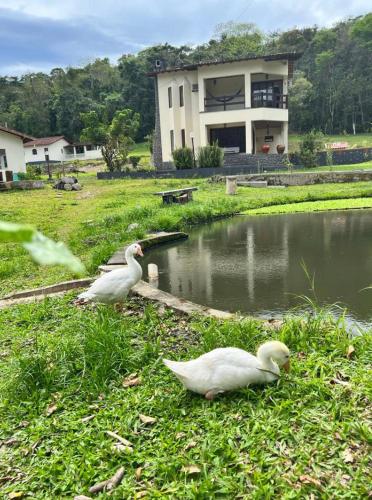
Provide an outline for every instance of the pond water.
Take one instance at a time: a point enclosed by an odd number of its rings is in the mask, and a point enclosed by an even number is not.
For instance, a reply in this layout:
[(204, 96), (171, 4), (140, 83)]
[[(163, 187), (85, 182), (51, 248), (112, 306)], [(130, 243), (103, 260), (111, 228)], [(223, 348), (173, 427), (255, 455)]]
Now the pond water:
[(310, 285), (303, 268), (304, 263), (310, 275), (314, 275), (315, 289), (319, 303), (324, 304), (340, 303), (348, 308), (348, 319), (364, 325), (372, 322), (372, 290), (360, 291), (372, 283), (372, 210), (348, 211), (289, 214), (266, 216), (240, 216), (198, 227), (189, 231), (189, 239), (161, 246), (148, 251), (142, 261), (146, 276), (147, 264), (152, 262), (160, 266), (159, 288), (197, 303), (224, 310), (239, 311), (262, 317), (280, 317), (300, 302), (298, 296), (303, 295), (311, 296)]

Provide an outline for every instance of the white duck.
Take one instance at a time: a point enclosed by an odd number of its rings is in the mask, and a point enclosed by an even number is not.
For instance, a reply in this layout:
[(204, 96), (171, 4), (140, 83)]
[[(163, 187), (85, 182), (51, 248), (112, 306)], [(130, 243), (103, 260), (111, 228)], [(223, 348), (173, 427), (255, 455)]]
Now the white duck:
[(142, 269), (140, 265), (134, 258), (134, 255), (143, 256), (142, 250), (140, 245), (136, 243), (131, 245), (126, 249), (125, 256), (128, 266), (108, 272), (95, 280), (88, 290), (80, 294), (77, 298), (77, 302), (86, 302), (90, 301), (108, 304), (114, 304), (124, 301), (127, 296), (129, 291), (135, 284), (139, 282), (142, 276)]
[(278, 341), (269, 341), (258, 347), (257, 357), (239, 348), (217, 348), (193, 360), (180, 362), (163, 359), (164, 364), (170, 369), (187, 389), (203, 395), (208, 399), (212, 400), (217, 394), (241, 388), (249, 385), (268, 383), (280, 379), (280, 366), (288, 372), (290, 367), (289, 350), (286, 345)]

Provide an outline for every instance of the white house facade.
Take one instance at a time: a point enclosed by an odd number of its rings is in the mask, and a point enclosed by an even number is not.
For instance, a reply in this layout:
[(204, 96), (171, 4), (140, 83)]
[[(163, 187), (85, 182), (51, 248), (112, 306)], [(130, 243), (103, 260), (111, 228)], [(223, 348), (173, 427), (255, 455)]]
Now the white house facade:
[(69, 161), (80, 159), (81, 160), (92, 160), (101, 158), (102, 156), (101, 150), (99, 146), (88, 144), (73, 144), (63, 136), (55, 136), (51, 137), (47, 137), (34, 139), (24, 144), (24, 152), (26, 163), (50, 163)]
[(0, 181), (7, 179), (7, 180), (11, 180), (9, 176), (11, 171), (14, 174), (26, 171), (24, 152), (24, 141), (32, 139), (32, 137), (6, 127), (0, 126)]
[(166, 69), (160, 68), (149, 75), (155, 77), (157, 106), (157, 123), (161, 144), (161, 155), (163, 163), (172, 162), (172, 150), (185, 146), (197, 148), (216, 142), (229, 154), (238, 153), (253, 154), (260, 153), (264, 144), (270, 153), (277, 153), (277, 146), (281, 146), (280, 151), (288, 152), (288, 90), (293, 72), (293, 63), (300, 56), (294, 53), (249, 57), (236, 60), (207, 62)]

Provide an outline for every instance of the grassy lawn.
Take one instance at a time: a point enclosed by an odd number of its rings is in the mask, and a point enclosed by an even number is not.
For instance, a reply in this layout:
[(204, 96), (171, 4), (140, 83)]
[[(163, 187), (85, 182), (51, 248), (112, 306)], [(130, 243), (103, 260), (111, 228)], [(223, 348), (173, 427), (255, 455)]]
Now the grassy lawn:
[[(344, 184), (329, 184), (272, 189), (239, 188), (237, 196), (226, 196), (224, 183), (215, 184), (203, 179), (175, 180), (131, 180), (97, 181), (94, 175), (79, 174), (79, 179), (85, 188), (79, 192), (57, 192), (48, 186), (43, 190), (1, 193), (0, 219), (34, 224), (49, 237), (64, 241), (85, 263), (89, 274), (94, 275), (99, 265), (106, 262), (116, 249), (127, 242), (144, 236), (149, 231), (186, 229), (189, 225), (242, 211), (292, 203), (344, 199), (342, 208), (347, 208), (354, 198), (361, 198), (359, 206), (369, 207), (372, 194), (372, 182)], [(70, 273), (60, 268), (38, 267), (31, 262), (26, 252), (20, 246), (2, 244), (0, 248), (0, 267), (1, 295), (16, 290), (55, 283), (73, 277)], [(187, 205), (163, 207), (160, 199), (151, 194), (165, 188), (175, 188), (186, 185), (197, 185), (199, 189), (195, 195), (195, 201)], [(139, 222), (139, 227), (131, 233), (127, 231), (128, 224)]]
[(313, 172), (321, 172), (344, 171), (355, 171), (368, 170), (372, 170), (372, 161), (356, 164), (343, 165), (325, 166), (317, 167), (309, 169), (297, 169), (294, 171)]
[[(139, 299), (129, 301), (122, 314), (107, 306), (78, 308), (72, 304), (77, 291), (60, 298), (51, 298), (39, 303), (16, 306), (0, 311), (0, 491), (5, 499), (16, 493), (38, 499), (72, 498), (79, 493), (98, 498), (109, 498), (108, 493), (88, 494), (89, 487), (111, 477), (120, 466), (124, 467), (124, 479), (109, 497), (116, 499), (137, 498), (201, 499), (220, 498), (287, 499), (338, 498), (351, 499), (368, 497), (368, 406), (370, 402), (370, 334), (350, 340), (342, 324), (318, 309), (300, 320), (288, 317), (279, 331), (266, 331), (260, 322), (250, 319), (224, 322), (203, 318), (183, 318)], [(225, 185), (201, 180), (137, 180), (97, 181), (93, 175), (81, 174), (82, 192), (56, 192), (49, 187), (39, 191), (1, 193), (0, 219), (33, 223), (48, 236), (65, 241), (84, 262), (90, 275), (121, 245), (156, 230), (186, 229), (189, 225), (240, 212), (259, 213), (269, 211), (372, 207), (372, 182), (263, 189), (239, 188), (235, 197), (225, 195)], [(184, 360), (220, 346), (239, 346), (254, 353), (261, 342), (275, 337), (285, 342), (291, 350), (293, 371), (270, 386), (246, 389), (209, 401), (186, 392), (161, 362), (161, 356)], [(0, 245), (1, 294), (73, 277), (61, 268), (36, 267), (22, 249), (14, 245)], [(198, 185), (193, 203), (165, 208), (152, 192), (186, 185)], [(114, 431), (132, 444), (119, 451), (106, 431)], [(137, 372), (141, 384), (130, 388), (123, 387), (123, 379)], [(152, 425), (141, 422), (139, 414), (156, 418)], [(140, 226), (130, 233), (127, 226), (136, 221)], [(350, 343), (356, 351), (347, 357)]]
[[(354, 135), (350, 134), (331, 135), (325, 137), (325, 143), (343, 142), (347, 142), (351, 148), (372, 147), (372, 133), (358, 134)], [(299, 144), (302, 139), (302, 134), (289, 134), (289, 151), (294, 152), (299, 150)]]
[[(70, 304), (74, 293), (62, 298), (49, 299), (42, 303), (14, 307), (0, 313), (1, 348), (0, 369), (0, 433), (4, 442), (0, 449), (0, 474), (4, 499), (11, 492), (24, 492), (37, 499), (71, 498), (77, 494), (88, 494), (89, 487), (111, 477), (119, 467), (124, 466), (124, 479), (110, 498), (167, 498), (171, 499), (250, 498), (256, 499), (283, 498), (366, 498), (368, 491), (368, 359), (368, 335), (352, 340), (355, 351), (350, 360), (346, 355), (350, 341), (342, 326), (313, 314), (301, 321), (288, 320), (278, 333), (268, 332), (252, 320), (223, 323), (205, 319), (182, 320), (169, 311), (161, 311), (133, 299), (123, 316), (110, 307), (78, 309)], [(198, 355), (218, 346), (237, 346), (254, 352), (259, 344), (269, 338), (279, 338), (291, 348), (293, 371), (282, 377), (278, 383), (260, 388), (249, 388), (223, 396), (212, 402), (185, 391), (160, 361), (161, 356), (183, 359)], [(120, 451), (112, 449), (115, 442), (105, 431), (113, 431), (131, 442), (131, 447)], [(141, 382), (137, 387), (124, 388), (121, 382), (133, 371), (139, 375)], [(152, 426), (141, 423), (140, 414), (156, 418)], [(187, 473), (188, 466), (196, 466), (199, 472)], [(105, 493), (98, 498), (109, 498)]]

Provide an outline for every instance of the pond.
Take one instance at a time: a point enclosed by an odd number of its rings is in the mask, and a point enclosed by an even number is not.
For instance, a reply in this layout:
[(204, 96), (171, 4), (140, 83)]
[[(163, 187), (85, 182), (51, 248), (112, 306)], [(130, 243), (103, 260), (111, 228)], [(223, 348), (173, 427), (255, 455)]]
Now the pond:
[(300, 303), (299, 296), (304, 295), (312, 297), (311, 287), (303, 266), (314, 278), (315, 290), (319, 304), (340, 303), (348, 308), (347, 318), (363, 325), (372, 322), (372, 290), (361, 291), (372, 283), (372, 210), (340, 211), (259, 216), (240, 216), (198, 227), (189, 231), (189, 239), (157, 247), (147, 252), (143, 261), (145, 273), (149, 262), (159, 265), (159, 288), (180, 297), (215, 308), (234, 312), (238, 311), (261, 317), (280, 317)]

